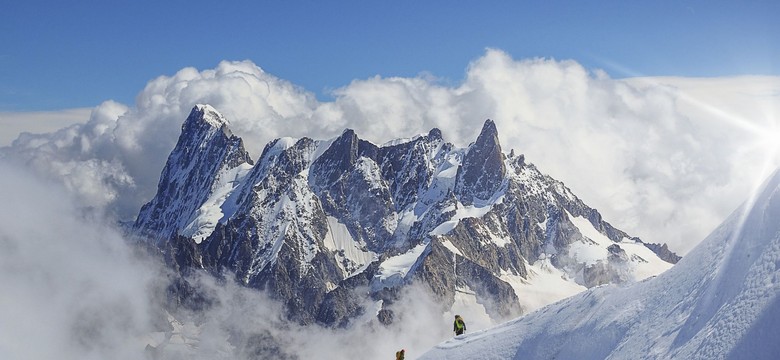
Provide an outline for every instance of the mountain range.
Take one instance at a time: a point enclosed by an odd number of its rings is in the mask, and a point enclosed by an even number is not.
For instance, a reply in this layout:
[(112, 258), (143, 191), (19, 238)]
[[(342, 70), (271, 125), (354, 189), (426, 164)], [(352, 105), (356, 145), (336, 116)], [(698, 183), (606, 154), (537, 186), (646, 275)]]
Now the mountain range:
[[(279, 138), (269, 143), (255, 162), (244, 147), (244, 140), (232, 133), (228, 120), (210, 105), (196, 105), (182, 125), (182, 132), (162, 172), (155, 197), (142, 207), (131, 230), (163, 255), (170, 266), (180, 272), (201, 271), (233, 277), (244, 286), (265, 290), (284, 303), (289, 318), (303, 324), (317, 323), (332, 326), (346, 326), (352, 318), (373, 310), (382, 323), (393, 322), (393, 305), (407, 284), (422, 283), (443, 303), (442, 312), (454, 312), (467, 303), (494, 321), (511, 318), (602, 284), (630, 284), (664, 272), (680, 259), (663, 244), (648, 244), (608, 224), (596, 210), (587, 206), (561, 182), (543, 174), (522, 155), (502, 151), (495, 123), (487, 119), (475, 141), (463, 149), (445, 141), (439, 128), (409, 139), (396, 140), (380, 146), (359, 138), (351, 129), (330, 140)], [(179, 301), (186, 301), (187, 291), (179, 292)]]

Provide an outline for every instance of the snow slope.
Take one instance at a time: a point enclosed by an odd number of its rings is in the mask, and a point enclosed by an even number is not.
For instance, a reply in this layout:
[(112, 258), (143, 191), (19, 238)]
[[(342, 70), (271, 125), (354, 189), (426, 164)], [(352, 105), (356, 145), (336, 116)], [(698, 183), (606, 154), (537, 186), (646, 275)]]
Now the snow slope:
[(580, 215), (576, 217), (566, 212), (572, 222), (584, 237), (583, 241), (572, 243), (568, 249), (571, 257), (586, 264), (594, 264), (600, 262), (606, 262), (610, 254), (608, 248), (611, 246), (616, 245), (625, 252), (628, 257), (634, 260), (628, 263), (632, 270), (625, 272), (631, 277), (633, 281), (639, 281), (644, 279), (661, 273), (671, 268), (673, 265), (662, 260), (643, 244), (637, 242), (625, 237), (618, 243), (614, 242), (594, 228), (590, 221)]
[(776, 171), (757, 196), (733, 214), (697, 247), (671, 269), (655, 277), (623, 288), (612, 285), (595, 288), (494, 328), (458, 337), (440, 344), (423, 355), (421, 359), (716, 359), (777, 359), (780, 355), (780, 271), (780, 171)]

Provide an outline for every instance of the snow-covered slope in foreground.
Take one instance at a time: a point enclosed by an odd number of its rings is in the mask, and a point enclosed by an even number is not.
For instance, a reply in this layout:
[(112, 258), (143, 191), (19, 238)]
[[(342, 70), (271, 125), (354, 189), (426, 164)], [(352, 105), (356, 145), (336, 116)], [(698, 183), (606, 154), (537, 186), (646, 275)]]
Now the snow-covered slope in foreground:
[(670, 270), (656, 277), (627, 287), (605, 286), (595, 288), (489, 330), (463, 335), (442, 343), (423, 355), (422, 359), (729, 359), (780, 359), (780, 256), (780, 171), (776, 171), (754, 199), (731, 216), (698, 246)]

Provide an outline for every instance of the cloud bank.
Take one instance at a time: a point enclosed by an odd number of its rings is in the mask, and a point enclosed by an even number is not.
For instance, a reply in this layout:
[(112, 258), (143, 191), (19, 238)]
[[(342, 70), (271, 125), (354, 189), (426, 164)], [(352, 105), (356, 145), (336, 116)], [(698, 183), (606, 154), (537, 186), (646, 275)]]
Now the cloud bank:
[(0, 285), (3, 294), (0, 298), (0, 357), (7, 359), (141, 359), (143, 355), (142, 335), (151, 331), (153, 317), (151, 292), (159, 268), (137, 259), (117, 233), (81, 211), (79, 206), (74, 206), (63, 187), (40, 180), (0, 160), (0, 196), (3, 200), (0, 213)]
[(405, 288), (403, 297), (391, 307), (396, 310), (394, 323), (386, 328), (373, 321), (375, 305), (366, 300), (366, 314), (347, 329), (325, 329), (315, 325), (304, 327), (285, 321), (283, 306), (261, 292), (203, 274), (194, 274), (190, 280), (193, 291), (208, 297), (209, 304), (195, 311), (172, 305), (165, 292), (173, 279), (159, 260), (155, 260), (123, 238), (116, 229), (105, 226), (105, 220), (88, 211), (59, 184), (41, 180), (29, 172), (0, 159), (0, 196), (3, 200), (0, 212), (0, 353), (1, 359), (119, 359), (261, 359), (265, 358), (292, 359), (334, 358), (365, 359), (388, 358), (402, 347), (411, 354), (419, 354), (450, 336), (448, 319), (443, 318), (438, 304), (420, 287)]
[(0, 128), (3, 130), (0, 133), (0, 146), (6, 146), (11, 145), (13, 140), (16, 139), (21, 132), (42, 133), (48, 133), (73, 124), (86, 122), (92, 109), (88, 108), (77, 108), (56, 111), (16, 112), (6, 112), (0, 111)]
[(614, 225), (650, 242), (666, 242), (677, 252), (686, 253), (739, 204), (766, 171), (779, 165), (777, 144), (766, 129), (777, 129), (780, 77), (766, 77), (723, 79), (614, 79), (599, 70), (589, 71), (573, 60), (513, 59), (503, 51), (491, 49), (468, 65), (464, 79), (457, 85), (446, 85), (427, 75), (413, 78), (379, 77), (357, 80), (333, 92), (334, 101), (319, 102), (312, 93), (267, 73), (250, 61), (220, 63), (215, 69), (199, 71), (190, 67), (150, 81), (131, 107), (108, 100), (93, 110), (88, 122), (43, 135), (22, 134), (1, 156), (25, 162), (47, 177), (64, 182), (84, 203), (125, 220), (132, 220), (142, 204), (153, 196), (161, 169), (179, 134), (181, 124), (194, 103), (210, 103), (228, 118), (235, 133), (243, 137), (251, 154), (256, 158), (266, 143), (279, 136), (330, 138), (351, 127), (362, 137), (377, 143), (427, 132), (437, 126), (446, 139), (462, 147), (474, 140), (485, 118), (495, 120), (504, 149), (522, 153), (543, 171), (562, 181)]

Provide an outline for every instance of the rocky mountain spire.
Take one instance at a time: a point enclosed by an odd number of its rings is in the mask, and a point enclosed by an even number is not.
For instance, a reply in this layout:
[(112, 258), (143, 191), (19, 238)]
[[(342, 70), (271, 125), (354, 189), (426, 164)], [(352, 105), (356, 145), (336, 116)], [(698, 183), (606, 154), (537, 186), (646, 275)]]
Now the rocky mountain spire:
[(338, 182), (342, 174), (346, 172), (354, 165), (357, 160), (358, 154), (358, 138), (354, 131), (350, 129), (346, 129), (314, 163), (312, 163), (309, 181), (315, 189), (326, 189), (331, 187)]
[(497, 130), (493, 120), (487, 119), (475, 143), (470, 146), (457, 173), (455, 189), (455, 193), (464, 204), (471, 204), (478, 200), (488, 200), (499, 188), (506, 174), (506, 167), (504, 163), (504, 157), (499, 142)]

